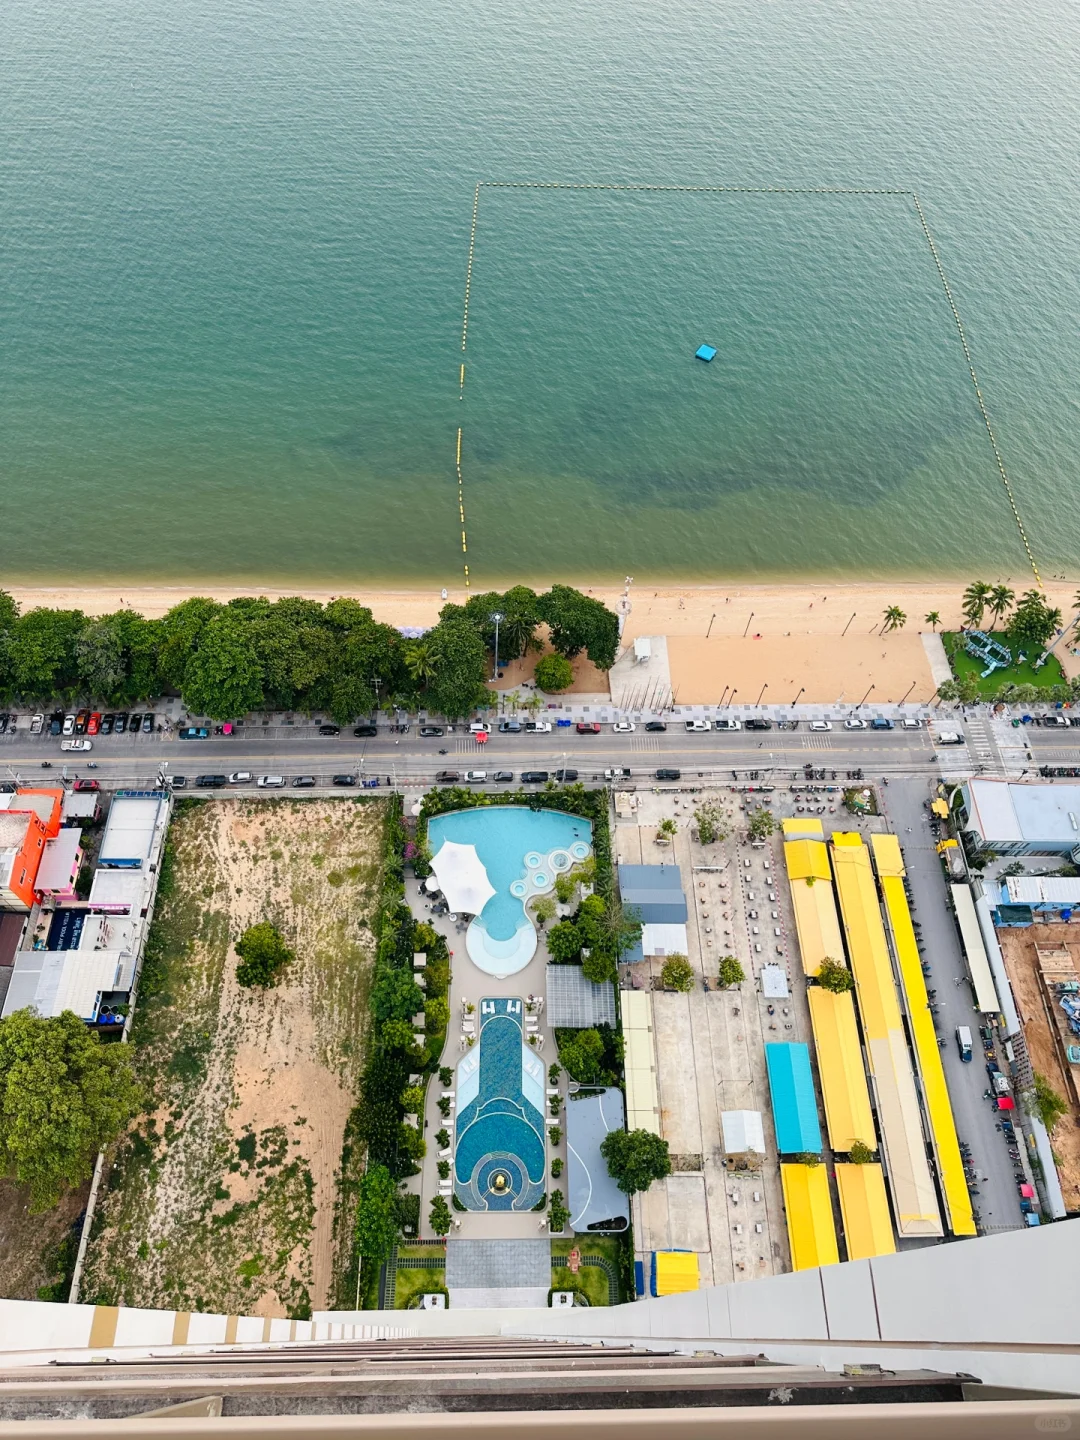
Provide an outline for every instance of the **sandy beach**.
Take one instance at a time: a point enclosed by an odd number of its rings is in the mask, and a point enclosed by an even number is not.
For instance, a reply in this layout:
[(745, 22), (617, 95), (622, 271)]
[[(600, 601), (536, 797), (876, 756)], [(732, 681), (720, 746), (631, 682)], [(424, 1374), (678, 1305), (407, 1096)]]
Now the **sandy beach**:
[[(764, 703), (790, 704), (801, 689), (801, 703), (853, 702), (873, 684), (872, 699), (882, 702), (928, 700), (936, 688), (919, 631), (930, 630), (923, 617), (935, 610), (942, 616), (939, 630), (959, 627), (962, 580), (906, 580), (884, 583), (787, 583), (694, 586), (634, 584), (630, 589), (624, 639), (648, 635), (667, 635), (673, 689), (679, 703), (718, 703), (725, 691), (736, 690), (736, 704), (754, 704), (765, 685)], [(431, 626), (445, 601), (463, 602), (465, 589), (389, 589), (324, 590), (221, 585), (200, 587), (9, 587), (24, 610), (37, 605), (81, 609), (89, 615), (108, 613), (126, 605), (154, 618), (194, 593), (225, 601), (238, 594), (276, 596), (298, 593), (324, 602), (345, 592), (371, 609), (377, 619), (400, 626)], [(1049, 582), (1046, 599), (1060, 607), (1067, 621), (1080, 580)], [(880, 636), (883, 610), (897, 604), (909, 618), (903, 630)], [(617, 609), (624, 591), (618, 587), (596, 586), (587, 591)], [(1033, 584), (1029, 576), (1004, 577), (1018, 594)], [(573, 689), (593, 691), (596, 681), (582, 673)]]

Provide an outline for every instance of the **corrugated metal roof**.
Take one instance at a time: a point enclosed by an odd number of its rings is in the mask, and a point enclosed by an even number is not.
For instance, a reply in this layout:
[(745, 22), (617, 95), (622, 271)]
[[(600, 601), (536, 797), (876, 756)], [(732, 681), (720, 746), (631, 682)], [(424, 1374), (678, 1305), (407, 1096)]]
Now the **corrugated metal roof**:
[(815, 1043), (830, 1146), (835, 1151), (847, 1153), (855, 1141), (860, 1140), (874, 1150), (878, 1143), (851, 993), (835, 994), (816, 985), (808, 987), (807, 994)]
[(778, 1151), (783, 1154), (820, 1153), (822, 1146), (808, 1047), (801, 1043), (765, 1043), (765, 1054)]
[(950, 886), (954, 909), (961, 935), (962, 943), (974, 991), (976, 1008), (986, 1014), (1001, 1013), (1001, 1006), (990, 967), (970, 888), (967, 884), (956, 883)]
[(812, 1167), (802, 1164), (781, 1164), (781, 1176), (793, 1271), (840, 1263), (825, 1166), (820, 1165)]
[(652, 1019), (652, 1003), (649, 991), (623, 991), (622, 1010), (624, 1045), (624, 1075), (627, 1106), (627, 1129), (644, 1129), (660, 1135), (660, 1113)]
[(1036, 905), (1045, 903), (1060, 906), (1080, 905), (1080, 877), (1030, 876), (1012, 876), (1005, 879), (1005, 889), (1008, 903)]
[(860, 1165), (837, 1163), (835, 1169), (848, 1261), (895, 1253), (896, 1247), (882, 1169), (877, 1163)]

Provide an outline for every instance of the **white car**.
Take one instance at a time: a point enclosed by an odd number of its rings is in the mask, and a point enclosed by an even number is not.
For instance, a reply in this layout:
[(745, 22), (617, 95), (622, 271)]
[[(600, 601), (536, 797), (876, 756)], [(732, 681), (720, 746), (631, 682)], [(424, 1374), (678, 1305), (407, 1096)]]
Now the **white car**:
[(809, 730), (817, 732), (824, 732), (831, 731), (833, 727), (831, 722), (827, 720), (812, 720), (809, 725)]
[(91, 741), (87, 739), (77, 738), (62, 741), (60, 749), (66, 752), (86, 752), (92, 750), (93, 746)]
[(261, 775), (256, 782), (257, 788), (283, 788), (286, 784), (286, 780), (284, 776), (280, 775)]
[(612, 729), (614, 733), (631, 733), (635, 731), (636, 727), (634, 722), (626, 720), (622, 720), (614, 723)]
[(254, 777), (251, 772), (234, 772), (228, 775), (228, 784), (233, 785), (247, 785), (252, 783)]
[(628, 768), (610, 768), (604, 770), (604, 779), (610, 781), (620, 779), (630, 778), (632, 771)]
[(717, 719), (713, 724), (713, 728), (718, 731), (738, 731), (742, 729), (742, 722), (738, 719)]
[(698, 733), (710, 731), (712, 727), (710, 720), (697, 719), (684, 721), (684, 728), (687, 733)]
[(464, 778), (467, 783), (485, 783), (488, 778), (488, 772), (485, 770), (466, 770)]
[(527, 721), (525, 724), (525, 730), (530, 733), (549, 733), (553, 730), (551, 722), (540, 720), (535, 721)]
[(74, 734), (76, 719), (75, 714), (67, 714), (64, 719), (62, 733), (65, 736), (70, 736)]
[(481, 721), (475, 721), (470, 724), (469, 729), (469, 733), (474, 734), (492, 734), (492, 728), (490, 723)]
[(36, 735), (41, 733), (44, 725), (44, 715), (40, 713), (33, 715), (30, 726), (30, 734)]
[(902, 717), (901, 724), (901, 728), (907, 730), (917, 730), (921, 728), (922, 722), (918, 717)]
[(852, 716), (844, 719), (844, 728), (848, 730), (865, 730), (867, 727), (867, 722), (860, 717)]

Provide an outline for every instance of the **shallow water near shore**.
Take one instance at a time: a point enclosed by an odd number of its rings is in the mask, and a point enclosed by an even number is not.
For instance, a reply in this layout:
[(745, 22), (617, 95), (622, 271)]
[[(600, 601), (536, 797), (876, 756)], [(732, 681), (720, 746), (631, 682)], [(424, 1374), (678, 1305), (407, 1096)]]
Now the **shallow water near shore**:
[[(1080, 566), (1080, 465), (1076, 459), (1080, 203), (1072, 172), (1080, 138), (1080, 15), (1066, 4), (786, 3), (592, 4), (376, 7), (367, 0), (251, 0), (226, 10), (202, 0), (120, 10), (105, 1), (9, 0), (0, 19), (5, 81), (0, 90), (0, 504), (4, 577), (28, 583), (103, 580), (459, 584), (463, 561), (454, 460), (460, 425), (471, 581), (485, 586), (510, 577), (764, 577), (1024, 574), (1025, 556), (985, 432), (954, 321), (913, 203), (903, 195), (764, 195), (608, 190), (482, 189), (477, 219), (464, 395), (459, 399), (462, 305), (477, 180), (918, 190), (953, 291), (1014, 492), (1044, 577)], [(703, 341), (719, 350), (709, 365), (692, 358)]]

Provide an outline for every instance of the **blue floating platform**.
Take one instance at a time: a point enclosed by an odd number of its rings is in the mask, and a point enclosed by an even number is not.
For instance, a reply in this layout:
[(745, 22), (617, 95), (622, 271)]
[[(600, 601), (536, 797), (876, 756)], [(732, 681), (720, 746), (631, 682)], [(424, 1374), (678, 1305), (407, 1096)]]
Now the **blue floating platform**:
[(702, 361), (709, 362), (713, 360), (717, 353), (717, 349), (707, 344), (702, 344), (695, 353), (695, 357)]

